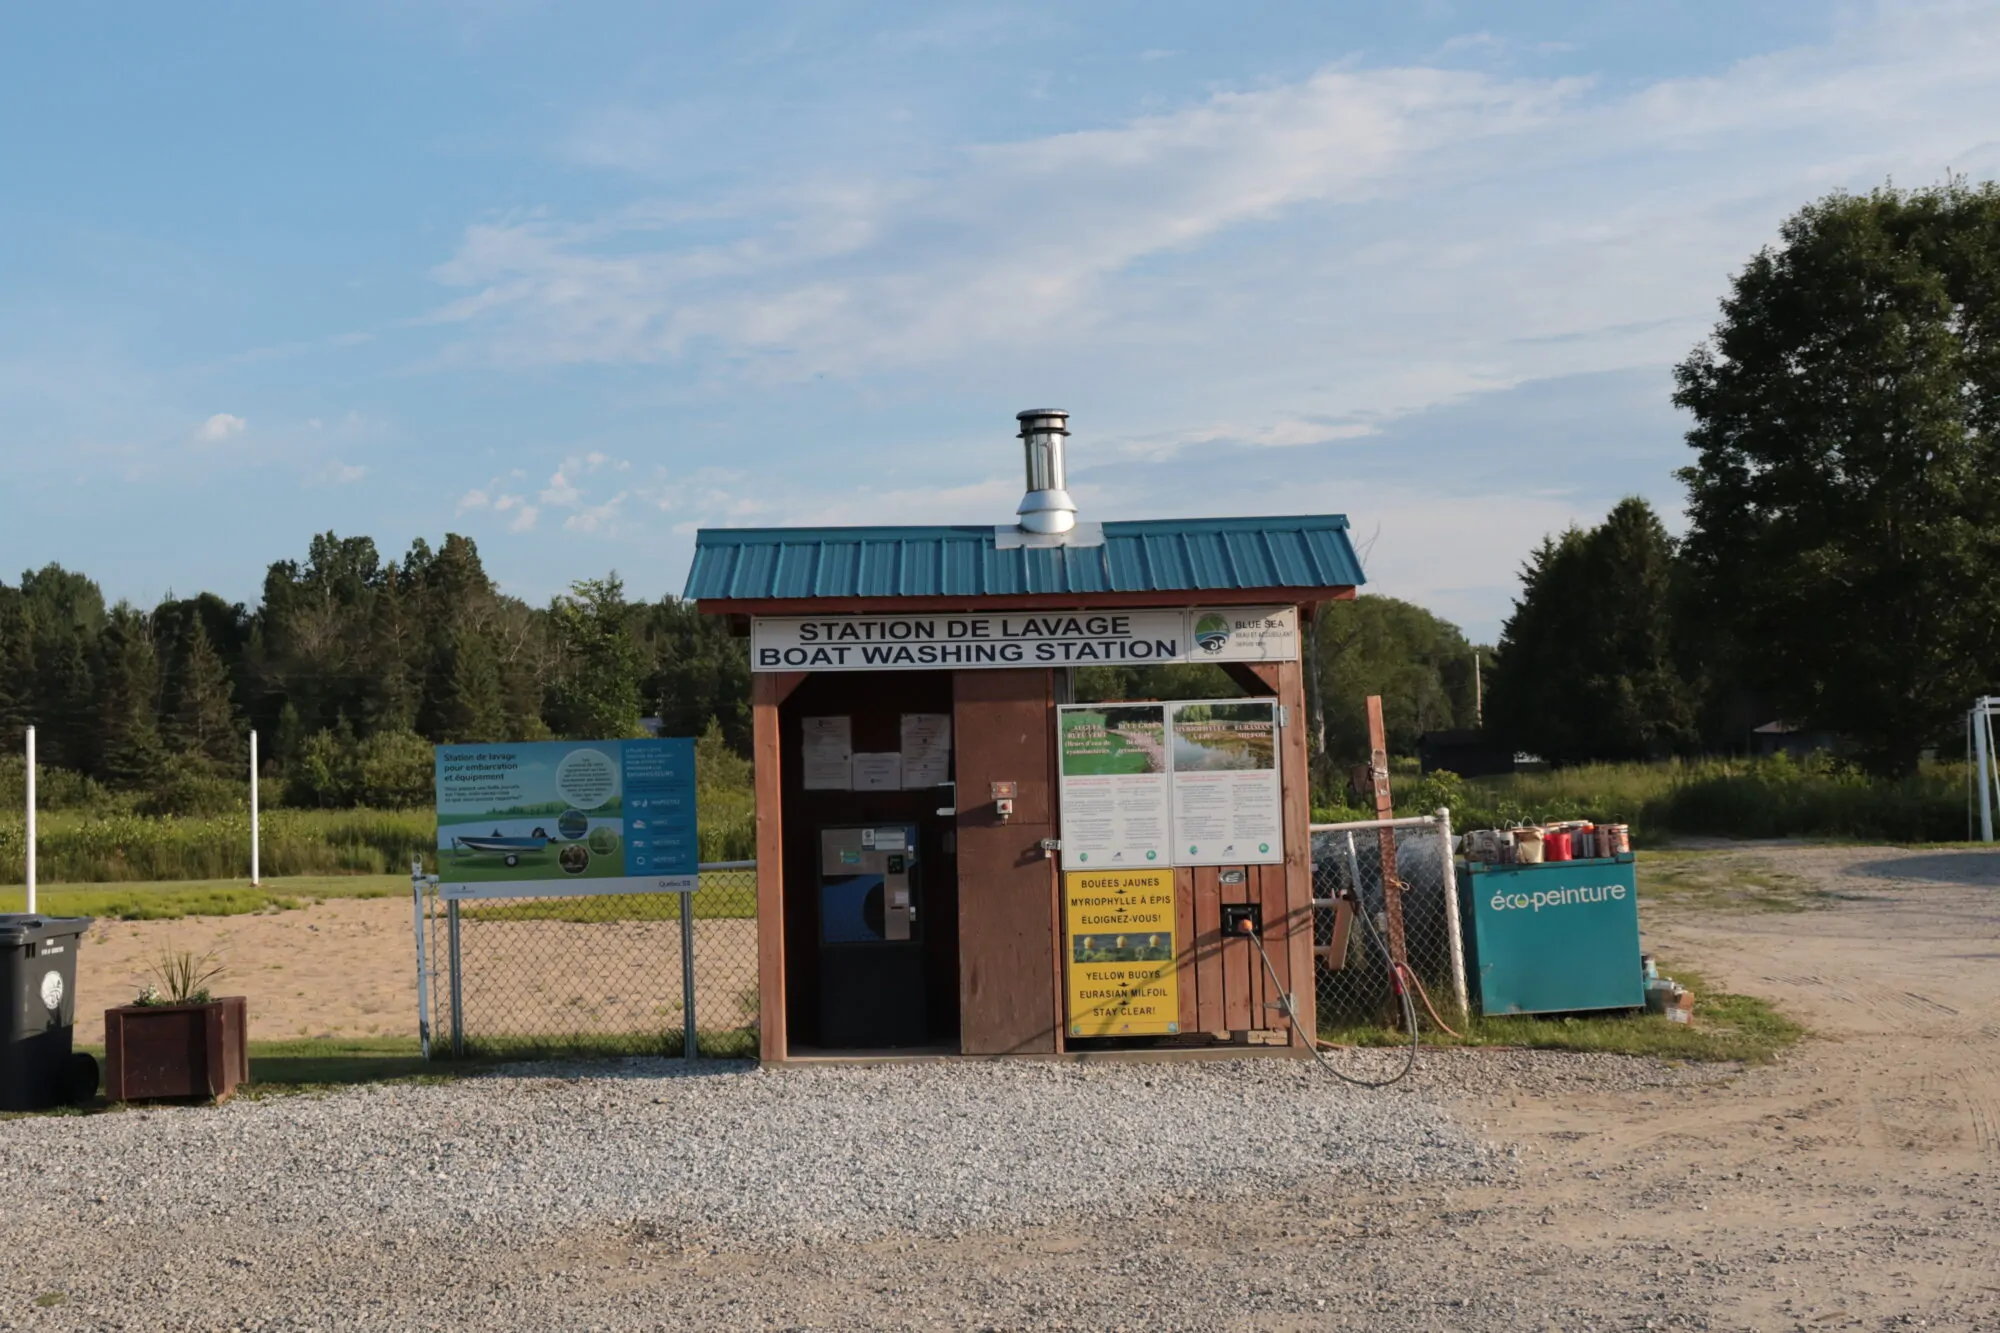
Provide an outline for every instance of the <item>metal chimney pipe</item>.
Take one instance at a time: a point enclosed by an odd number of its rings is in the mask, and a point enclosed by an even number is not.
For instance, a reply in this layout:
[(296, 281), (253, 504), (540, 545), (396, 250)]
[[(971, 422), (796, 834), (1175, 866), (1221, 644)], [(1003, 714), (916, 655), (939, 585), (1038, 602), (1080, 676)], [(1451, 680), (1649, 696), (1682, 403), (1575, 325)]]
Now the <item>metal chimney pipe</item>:
[(1064, 442), (1066, 436), (1068, 412), (1057, 409), (1033, 409), (1016, 414), (1024, 447), (1027, 492), (1018, 508), (1019, 526), (1025, 531), (1041, 534), (1060, 534), (1070, 531), (1076, 525), (1076, 507), (1066, 489)]

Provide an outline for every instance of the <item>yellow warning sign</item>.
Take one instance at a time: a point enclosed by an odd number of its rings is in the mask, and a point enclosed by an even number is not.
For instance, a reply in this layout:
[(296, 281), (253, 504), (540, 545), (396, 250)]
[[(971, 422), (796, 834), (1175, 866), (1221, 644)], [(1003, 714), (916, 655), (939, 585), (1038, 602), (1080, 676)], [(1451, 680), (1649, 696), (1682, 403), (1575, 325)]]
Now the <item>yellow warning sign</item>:
[(1170, 868), (1138, 871), (1072, 872), (1065, 874), (1069, 1035), (1084, 1037), (1177, 1033), (1179, 1017), (1175, 937), (1176, 911), (1174, 875)]

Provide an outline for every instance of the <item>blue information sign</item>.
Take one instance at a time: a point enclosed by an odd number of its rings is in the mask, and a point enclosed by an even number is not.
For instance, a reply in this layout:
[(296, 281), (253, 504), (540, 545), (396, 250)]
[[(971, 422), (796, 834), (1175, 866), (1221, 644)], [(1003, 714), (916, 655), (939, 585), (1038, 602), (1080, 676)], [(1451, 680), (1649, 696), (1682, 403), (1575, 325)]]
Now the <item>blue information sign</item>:
[(687, 737), (612, 741), (561, 741), (440, 746), (435, 751), (440, 893), (456, 898), (692, 891), (696, 887), (698, 848), (693, 741)]

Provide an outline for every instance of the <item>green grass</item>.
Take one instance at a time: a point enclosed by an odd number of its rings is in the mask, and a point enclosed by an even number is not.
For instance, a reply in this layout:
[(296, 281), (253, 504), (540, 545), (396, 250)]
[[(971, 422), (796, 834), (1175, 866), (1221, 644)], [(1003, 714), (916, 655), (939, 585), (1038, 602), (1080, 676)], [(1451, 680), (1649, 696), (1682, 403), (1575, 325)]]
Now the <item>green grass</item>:
[[(39, 879), (62, 884), (229, 880), (248, 874), (249, 825), (248, 812), (203, 816), (146, 816), (113, 806), (76, 810), (45, 810), (39, 818), (37, 858)], [(261, 870), (273, 877), (406, 874), (414, 858), (435, 869), (438, 824), (430, 810), (269, 810), (262, 815)], [(705, 783), (698, 789), (700, 858), (709, 862), (748, 859), (755, 855), (754, 795), (746, 762), (730, 782)], [(17, 807), (0, 810), (0, 886), (24, 881), (25, 837)]]
[[(1873, 779), (1822, 755), (1799, 763), (1786, 758), (1677, 760), (1658, 763), (1596, 764), (1467, 780), (1445, 772), (1424, 778), (1399, 773), (1391, 778), (1398, 812), (1408, 814), (1450, 806), (1455, 829), (1464, 830), (1576, 819), (1629, 824), (1636, 842), (1655, 848), (1678, 836), (1847, 839), (1902, 843), (1962, 841), (1967, 835), (1966, 766), (1960, 763), (1927, 764), (1906, 779)], [(1314, 817), (1325, 822), (1368, 816), (1343, 806), (1317, 809)]]
[[(411, 883), (407, 875), (266, 877), (261, 885), (253, 888), (246, 879), (67, 885), (45, 885), (38, 887), (38, 911), (53, 916), (78, 916), (136, 921), (180, 919), (187, 916), (225, 916), (296, 909), (332, 898), (366, 899), (409, 895)], [(25, 890), (14, 887), (0, 888), (0, 912), (25, 910)]]
[[(680, 920), (680, 893), (532, 899), (518, 902), (495, 903), (467, 900), (461, 905), (461, 917), (470, 920), (509, 921), (558, 921), (590, 924), (611, 921), (676, 921)], [(722, 871), (702, 876), (701, 888), (694, 894), (693, 911), (695, 919), (754, 919), (756, 912), (755, 875), (749, 871)]]
[[(1618, 1054), (1706, 1062), (1765, 1063), (1806, 1034), (1804, 1029), (1761, 998), (1714, 991), (1696, 970), (1662, 963), (1661, 970), (1695, 993), (1694, 1023), (1686, 1026), (1643, 1011), (1555, 1016), (1534, 1015), (1476, 1016), (1456, 1026), (1463, 1035), (1457, 1039), (1441, 1032), (1419, 1011), (1425, 1046), (1509, 1047)], [(1389, 1046), (1408, 1041), (1406, 1032), (1368, 1025), (1321, 1030), (1322, 1039), (1342, 1045)]]
[(250, 1044), (251, 1080), (239, 1093), (251, 1098), (319, 1091), (365, 1083), (394, 1082), (434, 1083), (454, 1080), (478, 1069), (476, 1061), (425, 1061), (416, 1038), (325, 1038), (254, 1042)]

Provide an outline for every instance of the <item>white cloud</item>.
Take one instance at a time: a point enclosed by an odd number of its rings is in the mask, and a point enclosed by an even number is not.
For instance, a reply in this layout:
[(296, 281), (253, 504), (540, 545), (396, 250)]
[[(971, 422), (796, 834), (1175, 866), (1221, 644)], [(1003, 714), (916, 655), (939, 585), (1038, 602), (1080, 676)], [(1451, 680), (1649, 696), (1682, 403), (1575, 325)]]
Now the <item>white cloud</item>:
[[(495, 355), (523, 361), (645, 361), (678, 355), (697, 341), (802, 354), (801, 369), (846, 368), (878, 361), (927, 361), (985, 343), (1030, 336), (1086, 300), (1100, 281), (1149, 256), (1179, 251), (1234, 226), (1270, 219), (1303, 200), (1373, 197), (1416, 156), (1470, 141), (1519, 133), (1548, 118), (1583, 90), (1577, 82), (1506, 83), (1480, 75), (1418, 69), (1357, 72), (1330, 68), (1297, 85), (1219, 96), (1177, 113), (1139, 118), (1121, 127), (963, 150), (956, 170), (937, 180), (840, 181), (804, 186), (783, 202), (784, 215), (728, 244), (647, 251), (633, 241), (665, 225), (659, 210), (640, 208), (580, 227), (533, 219), (473, 227), (457, 256), (436, 271), (440, 281), (476, 290), (437, 317), (493, 326)], [(1022, 199), (1059, 200), (1059, 206), (1023, 209)]]
[[(1181, 109), (1104, 128), (962, 149), (943, 171), (805, 182), (784, 197), (709, 201), (709, 242), (681, 240), (689, 204), (640, 204), (582, 224), (535, 217), (474, 226), (437, 278), (466, 292), (436, 317), (465, 325), (479, 354), (517, 364), (702, 359), (733, 373), (796, 379), (1000, 359), (1020, 373), (1078, 366), (1093, 384), (1143, 375), (1266, 403), (1274, 419), (1392, 414), (1526, 379), (1660, 361), (1683, 352), (1709, 321), (1723, 276), (1767, 238), (1783, 213), (1834, 185), (1934, 179), (1946, 168), (2000, 163), (1984, 127), (2000, 120), (2000, 9), (1942, 3), (1871, 10), (1822, 43), (1745, 61), (1712, 77), (1600, 88), (1580, 79), (1505, 77), (1469, 69), (1328, 67), (1294, 84), (1219, 93)], [(1164, 420), (1194, 416), (1166, 395)], [(1247, 390), (1274, 384), (1286, 401)]]
[(547, 485), (540, 493), (540, 498), (543, 503), (556, 506), (572, 507), (582, 503), (582, 492), (568, 478), (566, 474), (569, 468), (560, 468), (552, 474)]
[(611, 526), (628, 495), (626, 491), (621, 491), (609, 500), (597, 505), (583, 507), (565, 519), (564, 525), (565, 529), (589, 533)]
[(248, 427), (245, 418), (228, 413), (218, 413), (209, 417), (196, 428), (195, 438), (204, 443), (219, 443), (241, 433)]
[(486, 508), (491, 502), (492, 498), (486, 488), (476, 488), (465, 493), (457, 503), (456, 512), (461, 514), (471, 511)]
[(534, 527), (540, 512), (539, 507), (526, 501), (523, 496), (509, 494), (499, 496), (493, 503), (494, 510), (499, 513), (513, 512), (508, 524), (508, 531), (516, 533), (525, 532)]
[(307, 479), (311, 484), (328, 485), (346, 485), (361, 481), (368, 475), (369, 469), (366, 465), (346, 463), (334, 458)]

